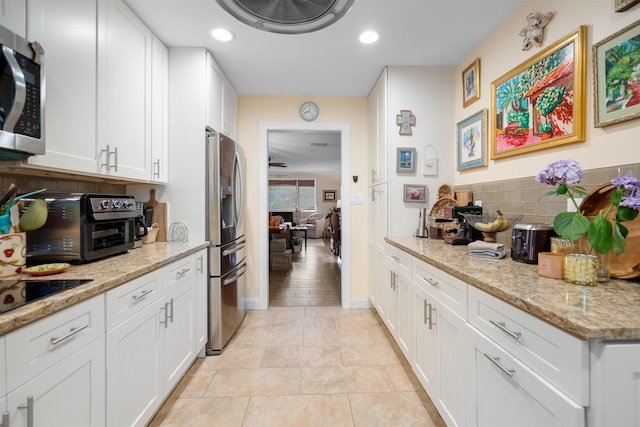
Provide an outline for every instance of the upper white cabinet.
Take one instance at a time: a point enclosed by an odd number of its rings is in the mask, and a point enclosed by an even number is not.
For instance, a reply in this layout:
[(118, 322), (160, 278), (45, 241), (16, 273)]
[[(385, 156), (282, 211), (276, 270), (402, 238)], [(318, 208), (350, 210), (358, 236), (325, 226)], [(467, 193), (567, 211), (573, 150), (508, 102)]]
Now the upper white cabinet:
[(368, 98), (369, 110), (369, 185), (377, 184), (387, 182), (388, 178), (388, 154), (389, 148), (387, 123), (389, 119), (388, 106), (388, 69), (385, 67)]
[[(39, 41), (45, 49), (46, 81), (46, 122), (45, 127), (46, 155), (30, 157), (26, 162), (30, 165), (89, 173), (97, 173), (96, 116), (96, 74), (97, 0), (55, 1), (36, 0), (27, 2), (28, 28), (27, 39)], [(9, 11), (16, 2), (9, 0)]]
[(228, 81), (211, 55), (207, 53), (207, 66), (206, 86), (207, 100), (206, 104), (207, 108), (206, 114), (207, 120), (207, 126), (228, 136), (235, 140), (237, 96), (234, 88)]
[(120, 0), (111, 0), (101, 3), (102, 10), (99, 14), (98, 51), (98, 131), (97, 133), (99, 172), (120, 177), (148, 180), (151, 172), (151, 82), (153, 35), (140, 19)]
[(5, 27), (17, 34), (23, 37), (26, 37), (26, 0), (0, 0), (0, 25)]
[(150, 180), (155, 182), (168, 183), (168, 48), (154, 35), (152, 47), (152, 100), (151, 111), (152, 115), (151, 120), (151, 154), (152, 168)]

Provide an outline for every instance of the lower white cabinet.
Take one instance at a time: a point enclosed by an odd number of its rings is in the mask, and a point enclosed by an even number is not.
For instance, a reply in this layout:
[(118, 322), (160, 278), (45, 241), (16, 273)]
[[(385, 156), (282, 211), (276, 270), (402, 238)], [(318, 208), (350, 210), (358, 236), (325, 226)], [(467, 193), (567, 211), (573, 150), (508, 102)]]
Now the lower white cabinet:
[[(115, 427), (145, 425), (188, 369), (195, 358), (195, 325), (196, 321), (195, 300), (197, 273), (194, 269), (196, 255), (180, 260), (119, 287), (107, 292), (107, 319), (127, 313), (128, 317), (112, 329), (107, 331), (107, 378), (106, 415), (107, 425)], [(122, 299), (126, 296), (136, 304), (126, 305)]]
[(83, 347), (7, 395), (7, 403), (9, 410), (10, 426), (83, 427), (105, 425), (104, 399), (105, 395), (105, 380), (104, 376), (105, 350), (104, 339), (100, 338)]
[(195, 332), (194, 346), (194, 351), (197, 356), (205, 356), (205, 348), (208, 338), (208, 310), (207, 312), (208, 302), (207, 294), (208, 288), (208, 263), (207, 250), (205, 249), (196, 254), (196, 265), (195, 302), (195, 324), (194, 328)]
[(585, 413), (584, 409), (491, 340), (469, 324), (466, 335), (472, 351), (467, 352), (468, 360), (468, 384), (465, 389), (468, 393), (468, 426), (560, 426), (565, 427), (585, 425)]
[(437, 355), (438, 337), (436, 333), (436, 329), (431, 316), (434, 309), (435, 298), (419, 286), (414, 285), (412, 298), (413, 302), (413, 309), (412, 307), (414, 331), (413, 334), (414, 339), (413, 346), (413, 369), (415, 374), (429, 396), (435, 396), (438, 389), (438, 364)]

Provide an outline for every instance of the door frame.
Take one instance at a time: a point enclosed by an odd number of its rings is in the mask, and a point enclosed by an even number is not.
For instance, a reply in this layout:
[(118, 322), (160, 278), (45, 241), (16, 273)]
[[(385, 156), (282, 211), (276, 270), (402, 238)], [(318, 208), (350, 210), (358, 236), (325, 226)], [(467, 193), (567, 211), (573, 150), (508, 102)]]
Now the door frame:
[(268, 223), (266, 219), (268, 215), (268, 132), (273, 131), (336, 131), (341, 133), (341, 189), (340, 196), (342, 201), (341, 212), (341, 302), (342, 308), (351, 308), (350, 263), (350, 174), (350, 136), (348, 123), (312, 123), (290, 122), (261, 122), (259, 126), (258, 163), (258, 218), (265, 219), (258, 221), (258, 243), (259, 255), (258, 259), (259, 297), (258, 305), (260, 309), (267, 309), (269, 304), (269, 258)]

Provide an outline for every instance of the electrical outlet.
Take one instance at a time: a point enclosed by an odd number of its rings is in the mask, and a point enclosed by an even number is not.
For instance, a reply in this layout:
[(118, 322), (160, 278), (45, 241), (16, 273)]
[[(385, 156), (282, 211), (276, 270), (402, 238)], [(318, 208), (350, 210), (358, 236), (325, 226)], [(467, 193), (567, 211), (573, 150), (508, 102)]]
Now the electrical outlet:
[[(574, 204), (571, 199), (567, 199), (567, 212), (577, 212), (576, 206)], [(575, 198), (575, 201), (579, 207), (583, 200), (583, 199), (584, 198)]]
[(482, 207), (482, 200), (476, 200), (474, 203), (475, 206)]

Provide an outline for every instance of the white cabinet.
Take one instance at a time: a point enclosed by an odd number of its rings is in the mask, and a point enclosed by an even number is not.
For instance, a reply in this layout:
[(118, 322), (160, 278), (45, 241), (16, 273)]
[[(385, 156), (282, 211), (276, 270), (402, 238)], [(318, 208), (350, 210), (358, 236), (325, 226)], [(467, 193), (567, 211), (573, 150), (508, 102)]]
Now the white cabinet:
[(468, 353), (470, 370), (468, 378), (470, 383), (465, 389), (468, 393), (468, 415), (467, 426), (560, 426), (565, 427), (586, 425), (584, 409), (495, 343), (469, 324), (465, 335), (472, 350)]
[(236, 128), (236, 118), (237, 96), (235, 90), (228, 81), (210, 53), (207, 53), (207, 87), (206, 91), (207, 95), (207, 109), (206, 113), (207, 121), (207, 126), (228, 136), (235, 140)]
[[(413, 324), (414, 328), (413, 335), (413, 363), (414, 371), (448, 426), (466, 426), (465, 397), (462, 392), (465, 388), (465, 380), (462, 369), (464, 360), (465, 345), (463, 337), (463, 331), (466, 321), (455, 311), (460, 305), (460, 300), (466, 301), (466, 284), (438, 270), (421, 260), (413, 258)], [(459, 291), (447, 293), (447, 289), (459, 289)], [(449, 297), (455, 295), (454, 299)]]
[(108, 0), (99, 14), (98, 47), (98, 124), (97, 139), (99, 150), (98, 165), (100, 173), (121, 177), (144, 180), (149, 180), (151, 169), (151, 75), (152, 53), (152, 33), (121, 0)]
[(155, 182), (164, 183), (168, 183), (168, 49), (157, 37), (153, 36), (152, 51), (152, 90), (151, 99), (152, 103), (151, 108), (151, 175), (149, 179)]
[(388, 106), (387, 108), (388, 98), (388, 70), (386, 67), (382, 72), (379, 78), (371, 92), (368, 99), (369, 111), (369, 185), (373, 185), (381, 183), (387, 182), (388, 178), (388, 128), (387, 123), (389, 119)]
[[(32, 156), (27, 161), (28, 165), (90, 173), (97, 173), (96, 116), (97, 34), (97, 0), (51, 1), (40, 0), (28, 2), (28, 40), (38, 40), (44, 47), (46, 54), (46, 97), (47, 101), (45, 130), (46, 146), (46, 155)], [(10, 5), (16, 2), (9, 1)]]
[[(371, 302), (378, 310), (381, 317), (386, 309), (386, 293), (380, 294), (386, 283), (384, 269), (385, 250), (386, 246), (384, 239), (387, 231), (387, 184), (380, 184), (369, 188), (368, 222), (369, 226), (368, 234), (369, 262), (369, 297)], [(377, 298), (381, 298), (380, 302)]]
[(180, 380), (195, 358), (195, 324), (196, 258), (194, 254), (107, 292), (107, 321), (110, 327), (114, 322), (115, 326), (107, 331), (107, 413), (106, 418), (108, 426), (143, 425), (149, 421), (164, 399)]
[(412, 329), (411, 302), (411, 268), (412, 258), (409, 254), (394, 247), (388, 245), (386, 261), (387, 270), (385, 275), (387, 279), (388, 286), (386, 290), (387, 294), (387, 312), (384, 320), (406, 358), (411, 361), (411, 333)]
[(0, 0), (0, 25), (5, 27), (17, 34), (23, 37), (26, 37), (26, 0)]
[(7, 410), (10, 414), (10, 426), (105, 426), (105, 386), (104, 297), (99, 295), (6, 335), (7, 377)]
[(196, 254), (196, 273), (195, 292), (194, 296), (195, 300), (195, 328), (194, 350), (195, 354), (201, 356), (205, 356), (205, 347), (208, 337), (208, 312), (207, 308), (208, 282), (208, 261), (207, 252), (205, 248)]

